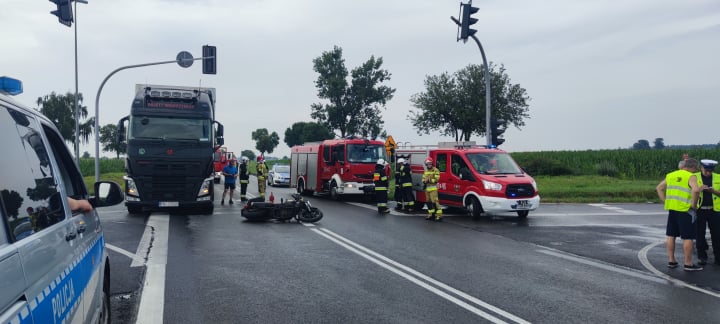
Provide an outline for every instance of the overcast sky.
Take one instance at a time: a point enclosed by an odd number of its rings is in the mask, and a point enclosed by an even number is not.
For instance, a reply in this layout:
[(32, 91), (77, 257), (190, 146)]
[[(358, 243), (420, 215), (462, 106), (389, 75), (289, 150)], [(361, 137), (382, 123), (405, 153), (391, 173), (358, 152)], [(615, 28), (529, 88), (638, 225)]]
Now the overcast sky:
[[(201, 57), (201, 46), (207, 44), (218, 46), (218, 75), (202, 75), (199, 61), (187, 69), (171, 64), (124, 70), (109, 78), (100, 97), (100, 125), (114, 124), (129, 111), (136, 83), (209, 86), (217, 88), (217, 120), (225, 125), (227, 146), (232, 150), (256, 149), (250, 133), (260, 127), (279, 133), (281, 141), (272, 156), (290, 155), (284, 140), (284, 130), (297, 121), (310, 121), (310, 104), (318, 102), (312, 60), (337, 45), (341, 47), (348, 71), (374, 56), (381, 57), (392, 78), (386, 84), (398, 90), (383, 112), (386, 130), (398, 142), (425, 144), (454, 140), (436, 133), (420, 136), (407, 119), (411, 95), (424, 91), (425, 76), (453, 73), (471, 64), (483, 64), (475, 42), (456, 42), (456, 25), (448, 18), (459, 14), (458, 0), (269, 1), (223, 0), (89, 0), (89, 4), (78, 4), (77, 21), (79, 69), (79, 88), (92, 117), (99, 86), (108, 73), (122, 66), (171, 60), (183, 49)], [(477, 33), (490, 62), (504, 64), (512, 83), (524, 87), (531, 98), (526, 126), (507, 130), (502, 148), (512, 152), (627, 148), (640, 139), (664, 138), (665, 145), (718, 143), (720, 76), (720, 1), (716, 0), (483, 0), (475, 0), (472, 5), (479, 7)], [(74, 91), (73, 29), (60, 24), (50, 12), (55, 5), (47, 0), (0, 0), (0, 74), (20, 79), (24, 85), (24, 93), (15, 99), (34, 108), (36, 99), (53, 91), (60, 93)], [(94, 155), (94, 143), (80, 148)], [(471, 139), (483, 144), (486, 138), (475, 136)]]

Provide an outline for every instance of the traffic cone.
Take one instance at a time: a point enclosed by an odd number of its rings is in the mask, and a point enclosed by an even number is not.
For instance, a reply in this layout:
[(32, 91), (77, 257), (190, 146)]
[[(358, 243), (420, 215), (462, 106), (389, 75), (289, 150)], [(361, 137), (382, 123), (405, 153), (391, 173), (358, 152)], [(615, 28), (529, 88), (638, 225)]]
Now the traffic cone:
[(270, 203), (274, 203), (274, 199), (275, 199), (273, 194), (271, 191), (269, 198)]

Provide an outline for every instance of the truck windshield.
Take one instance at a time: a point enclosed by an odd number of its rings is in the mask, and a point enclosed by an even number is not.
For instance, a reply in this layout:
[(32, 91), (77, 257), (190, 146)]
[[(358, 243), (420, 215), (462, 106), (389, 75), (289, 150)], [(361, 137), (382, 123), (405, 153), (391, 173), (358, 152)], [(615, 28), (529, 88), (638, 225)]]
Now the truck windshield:
[(209, 119), (199, 119), (181, 118), (165, 117), (131, 116), (129, 126), (129, 138), (134, 139), (195, 140), (202, 142), (209, 142), (211, 126)]
[(480, 173), (497, 174), (518, 174), (523, 172), (508, 153), (471, 153), (466, 156), (475, 170)]
[(385, 153), (385, 148), (383, 145), (375, 144), (365, 145), (367, 144), (347, 144), (347, 158), (348, 162), (363, 163), (376, 163), (378, 159), (382, 158), (386, 160)]

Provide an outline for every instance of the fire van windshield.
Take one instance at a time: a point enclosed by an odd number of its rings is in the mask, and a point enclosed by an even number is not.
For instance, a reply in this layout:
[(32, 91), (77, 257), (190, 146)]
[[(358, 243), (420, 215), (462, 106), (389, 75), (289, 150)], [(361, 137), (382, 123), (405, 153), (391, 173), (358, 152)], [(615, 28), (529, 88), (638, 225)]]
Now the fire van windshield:
[(505, 153), (500, 154), (498, 153), (474, 153), (466, 155), (469, 161), (477, 172), (488, 174), (519, 174), (523, 172), (510, 156)]

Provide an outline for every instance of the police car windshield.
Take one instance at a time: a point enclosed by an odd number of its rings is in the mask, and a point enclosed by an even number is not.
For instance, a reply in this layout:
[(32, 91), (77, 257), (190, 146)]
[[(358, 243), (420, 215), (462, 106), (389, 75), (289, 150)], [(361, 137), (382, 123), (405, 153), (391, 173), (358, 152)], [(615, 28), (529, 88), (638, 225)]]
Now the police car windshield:
[(204, 142), (210, 141), (210, 130), (211, 128), (210, 121), (206, 119), (197, 119), (165, 117), (133, 116), (130, 118), (129, 139), (152, 139), (175, 140), (190, 140)]
[(508, 153), (472, 153), (467, 155), (467, 157), (473, 167), (478, 173), (491, 174), (519, 174), (523, 172), (510, 156)]
[(362, 163), (375, 163), (379, 159), (386, 159), (385, 154), (385, 149), (384, 145), (376, 144), (347, 144), (347, 159), (349, 162)]

